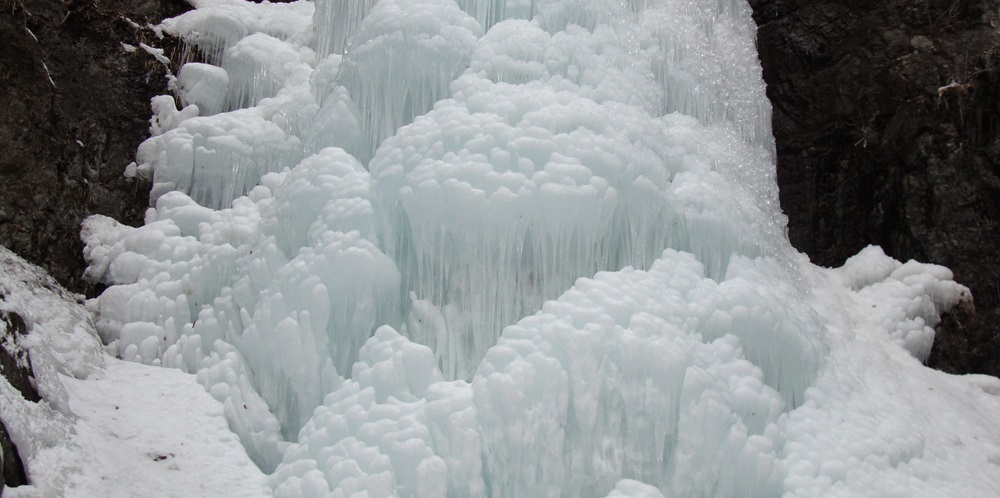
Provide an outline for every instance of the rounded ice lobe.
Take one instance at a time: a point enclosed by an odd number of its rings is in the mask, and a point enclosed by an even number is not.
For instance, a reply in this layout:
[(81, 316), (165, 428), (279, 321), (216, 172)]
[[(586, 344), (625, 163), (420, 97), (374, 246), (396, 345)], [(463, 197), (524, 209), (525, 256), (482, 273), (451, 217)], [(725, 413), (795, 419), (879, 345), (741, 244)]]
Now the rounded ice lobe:
[(200, 111), (200, 115), (206, 116), (219, 113), (224, 110), (225, 97), (229, 87), (229, 77), (227, 72), (222, 68), (208, 64), (196, 63), (187, 63), (179, 70), (177, 84), (179, 89), (178, 93), (184, 106), (196, 105)]
[(400, 278), (396, 265), (369, 239), (375, 235), (369, 175), (354, 158), (341, 149), (329, 148), (309, 157), (288, 172), (263, 176), (248, 197), (238, 197), (229, 209), (217, 211), (200, 205), (181, 192), (171, 191), (159, 197), (143, 228), (107, 227), (90, 230), (88, 256), (93, 262), (91, 278), (119, 282), (99, 298), (97, 326), (103, 337), (117, 345), (123, 356), (148, 363), (164, 363), (204, 374), (214, 396), (233, 406), (251, 406), (233, 413), (233, 425), (247, 430), (241, 435), (263, 468), (275, 466), (281, 441), (294, 435), (327, 393), (336, 389), (357, 359), (358, 350), (378, 325), (397, 322)]
[(233, 200), (248, 193), (256, 186), (263, 175), (297, 163), (302, 157), (301, 139), (288, 134), (274, 123), (264, 118), (255, 109), (245, 109), (238, 112), (186, 119), (161, 135), (152, 137), (141, 144), (137, 153), (137, 163), (152, 176), (153, 184), (150, 197), (152, 203), (168, 192), (179, 191), (187, 194), (201, 205), (215, 209), (228, 207)]
[(326, 496), (327, 491), (315, 495), (315, 490), (329, 489), (336, 495), (346, 496), (361, 491), (380, 496), (484, 496), (484, 488), (479, 461), (480, 457), (471, 392), (467, 384), (442, 382), (431, 351), (424, 346), (412, 343), (389, 327), (382, 327), (363, 346), (351, 380), (347, 380), (339, 390), (328, 396), (299, 434), (299, 443), (288, 448), (285, 461), (272, 476), (276, 497)]
[(605, 498), (663, 498), (662, 493), (656, 487), (637, 481), (630, 479), (622, 479), (617, 483), (615, 487)]
[(284, 176), (282, 187), (275, 192), (274, 205), (274, 217), (266, 221), (265, 230), (274, 235), (278, 245), (289, 258), (295, 257), (299, 249), (307, 246), (327, 232), (333, 231), (344, 232), (358, 231), (363, 238), (370, 240), (375, 238), (375, 221), (373, 209), (370, 201), (371, 181), (370, 175), (356, 159), (340, 148), (327, 148), (304, 160)]
[(962, 302), (972, 303), (969, 289), (953, 281), (951, 272), (943, 267), (910, 261), (905, 264), (887, 256), (879, 246), (869, 246), (846, 261), (843, 267), (837, 269), (837, 275), (843, 279), (843, 284), (855, 291), (867, 301), (871, 302), (870, 319), (879, 323), (886, 331), (893, 341), (921, 361), (927, 361), (935, 335), (934, 327), (940, 322), (939, 307), (950, 308)]
[(226, 50), (224, 66), (229, 76), (229, 89), (226, 101), (226, 109), (239, 109), (257, 105), (264, 98), (273, 97), (293, 79), (297, 76), (304, 79), (311, 73), (311, 67), (306, 63), (311, 61), (313, 54), (309, 51), (298, 50), (290, 44), (264, 33), (255, 33), (245, 37)]
[[(648, 272), (635, 270), (599, 274), (593, 279), (581, 279), (557, 300), (547, 302), (540, 312), (506, 329), (497, 345), (489, 350), (472, 383), (483, 436), (484, 462), (495, 496), (593, 495), (608, 490), (621, 476), (630, 476), (679, 496), (689, 496), (708, 486), (761, 497), (780, 492), (780, 481), (774, 479), (779, 457), (765, 432), (812, 381), (781, 373), (779, 364), (800, 360), (796, 373), (814, 377), (825, 351), (816, 341), (794, 346), (786, 353), (770, 350), (770, 344), (796, 339), (797, 330), (782, 330), (780, 323), (751, 324), (734, 320), (721, 325), (719, 316), (739, 316), (741, 306), (761, 307), (771, 313), (794, 312), (803, 326), (819, 329), (818, 319), (805, 308), (785, 311), (782, 299), (747, 296), (737, 287), (705, 278), (703, 266), (687, 254), (667, 251)], [(771, 336), (766, 344), (754, 343), (761, 334)], [(506, 436), (516, 426), (519, 439)], [(767, 361), (770, 354), (782, 355), (781, 360)], [(769, 476), (754, 480), (748, 476)]]
[(194, 9), (182, 15), (164, 22), (163, 27), (168, 32), (180, 36), (186, 45), (187, 50), (196, 49), (208, 64), (221, 65), (226, 49), (248, 35), (250, 31), (246, 24), (246, 20), (237, 13), (220, 9)]
[(544, 30), (535, 23), (527, 21), (505, 21), (495, 26), (483, 37), (470, 65), (471, 71), (496, 83), (526, 84), (541, 82), (554, 89), (566, 89), (600, 103), (612, 101), (634, 105), (655, 114), (663, 98), (662, 93), (648, 68), (649, 64), (648, 54), (629, 54), (630, 48), (621, 44), (621, 37), (611, 28), (601, 25), (592, 32), (577, 26), (570, 26), (553, 34)]
[(399, 275), (391, 261), (357, 231), (344, 233), (331, 231), (308, 247), (276, 272), (274, 282), (260, 293), (258, 304), (242, 332), (228, 339), (242, 351), (253, 370), (262, 395), (269, 400), (287, 436), (294, 435), (327, 393), (335, 389), (357, 359), (358, 350), (377, 325), (392, 320), (384, 315), (398, 298)]
[(226, 50), (244, 38), (255, 33), (264, 33), (277, 38), (300, 44), (312, 34), (303, 26), (313, 15), (313, 2), (299, 0), (285, 4), (273, 4), (269, 2), (217, 1), (197, 2), (197, 7), (174, 18), (167, 19), (154, 28), (181, 38), (184, 46), (183, 60), (189, 60), (199, 58), (190, 52), (196, 51), (209, 64), (220, 65), (224, 63)]

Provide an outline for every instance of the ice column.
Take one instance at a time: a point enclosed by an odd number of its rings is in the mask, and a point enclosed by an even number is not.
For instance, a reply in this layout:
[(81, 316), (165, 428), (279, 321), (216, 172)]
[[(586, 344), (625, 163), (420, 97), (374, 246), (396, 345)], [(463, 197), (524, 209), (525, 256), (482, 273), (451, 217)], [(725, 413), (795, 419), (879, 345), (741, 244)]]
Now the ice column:
[(488, 31), (497, 23), (506, 19), (531, 19), (534, 13), (535, 0), (456, 0), (459, 7), (477, 20), (484, 29)]
[(351, 38), (358, 30), (362, 21), (369, 13), (378, 0), (316, 0), (313, 20), (313, 24), (316, 34), (316, 50), (318, 57), (322, 59), (331, 54), (342, 55), (345, 51)]

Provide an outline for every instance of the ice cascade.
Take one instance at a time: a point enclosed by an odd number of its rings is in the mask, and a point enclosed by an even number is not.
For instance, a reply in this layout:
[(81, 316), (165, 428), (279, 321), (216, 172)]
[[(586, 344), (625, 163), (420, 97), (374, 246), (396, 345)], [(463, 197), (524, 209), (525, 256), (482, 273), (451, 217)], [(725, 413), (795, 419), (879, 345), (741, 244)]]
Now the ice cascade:
[[(183, 65), (175, 82), (176, 95), (154, 98), (151, 134), (126, 172), (150, 179), (153, 185), (145, 225), (136, 229), (99, 216), (83, 223), (87, 277), (110, 286), (88, 304), (103, 340), (123, 358), (190, 371), (225, 408), (226, 417), (278, 496), (682, 496), (766, 496), (877, 489), (846, 471), (855, 449), (808, 422), (832, 417), (853, 391), (841, 359), (855, 333), (902, 354), (892, 360), (916, 369), (929, 350), (938, 314), (970, 297), (943, 267), (897, 262), (871, 247), (836, 271), (816, 268), (789, 247), (777, 198), (769, 111), (756, 54), (750, 7), (742, 0), (318, 0), (276, 4), (229, 0), (197, 0), (195, 9), (160, 25), (204, 60)], [(872, 438), (872, 420), (889, 416), (890, 408), (872, 408), (845, 428)], [(912, 441), (883, 438), (888, 454), (915, 457)], [(865, 476), (896, 473), (896, 460), (866, 461)], [(817, 466), (811, 459), (830, 450), (841, 466)], [(809, 420), (797, 414), (826, 409)]]

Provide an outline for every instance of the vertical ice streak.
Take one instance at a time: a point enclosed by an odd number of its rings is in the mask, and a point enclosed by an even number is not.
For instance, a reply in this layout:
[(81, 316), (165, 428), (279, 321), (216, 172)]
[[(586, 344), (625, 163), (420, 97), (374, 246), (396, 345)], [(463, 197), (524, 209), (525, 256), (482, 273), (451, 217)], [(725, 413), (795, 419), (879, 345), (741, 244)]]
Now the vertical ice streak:
[(380, 0), (363, 20), (352, 37), (352, 43), (346, 52), (338, 74), (338, 83), (346, 87), (362, 112), (362, 123), (372, 152), (385, 138), (394, 134), (397, 129), (429, 110), (434, 103), (447, 95), (449, 83), (467, 66), (469, 58), (482, 31), (476, 21), (457, 8), (452, 0), (422, 0), (418, 1)]
[(316, 32), (316, 52), (320, 59), (332, 54), (342, 55), (345, 51), (351, 38), (358, 30), (363, 20), (379, 0), (316, 0), (313, 18), (313, 25)]
[[(761, 201), (754, 186), (770, 179), (770, 141), (739, 138), (736, 115), (704, 116), (700, 123), (660, 112), (672, 111), (671, 88), (663, 87), (656, 72), (662, 58), (653, 21), (671, 13), (657, 5), (639, 13), (605, 2), (540, 2), (535, 21), (505, 20), (495, 25), (478, 43), (467, 72), (451, 84), (451, 97), (386, 141), (370, 163), (383, 212), (386, 247), (404, 270), (404, 291), (412, 292), (412, 312), (407, 326), (410, 337), (435, 348), (443, 372), (451, 378), (467, 378), (504, 327), (567, 289), (576, 278), (629, 265), (647, 268), (666, 246), (692, 251), (704, 261), (710, 277), (723, 279), (731, 256), (776, 254), (782, 250), (780, 220), (771, 220), (771, 206)], [(705, 23), (736, 24), (741, 12), (709, 9)], [(687, 97), (709, 107), (732, 82), (718, 82), (707, 94)], [(696, 60), (688, 65), (735, 64), (743, 52), (726, 59)], [(748, 91), (747, 97), (767, 108), (762, 91)], [(740, 229), (742, 223), (760, 227), (755, 234)], [(620, 21), (639, 15), (639, 26)], [(711, 151), (698, 141), (713, 142)]]

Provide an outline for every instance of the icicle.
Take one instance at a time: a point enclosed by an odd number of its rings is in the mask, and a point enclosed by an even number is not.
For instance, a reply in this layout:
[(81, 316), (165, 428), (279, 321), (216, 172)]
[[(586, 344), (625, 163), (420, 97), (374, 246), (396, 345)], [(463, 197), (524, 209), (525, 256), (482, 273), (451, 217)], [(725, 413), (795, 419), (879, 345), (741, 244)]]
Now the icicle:
[(450, 82), (465, 68), (482, 32), (475, 20), (456, 8), (453, 2), (442, 0), (424, 0), (417, 2), (398, 0), (384, 0), (377, 3), (360, 27), (341, 63), (337, 78), (338, 83), (348, 89), (362, 115), (362, 125), (367, 135), (370, 150), (374, 151), (383, 139), (394, 134), (398, 128), (431, 109), (433, 104), (447, 95)]
[(313, 21), (313, 25), (316, 32), (316, 52), (321, 60), (329, 55), (342, 55), (346, 50), (348, 43), (357, 31), (361, 24), (378, 0), (316, 0)]

